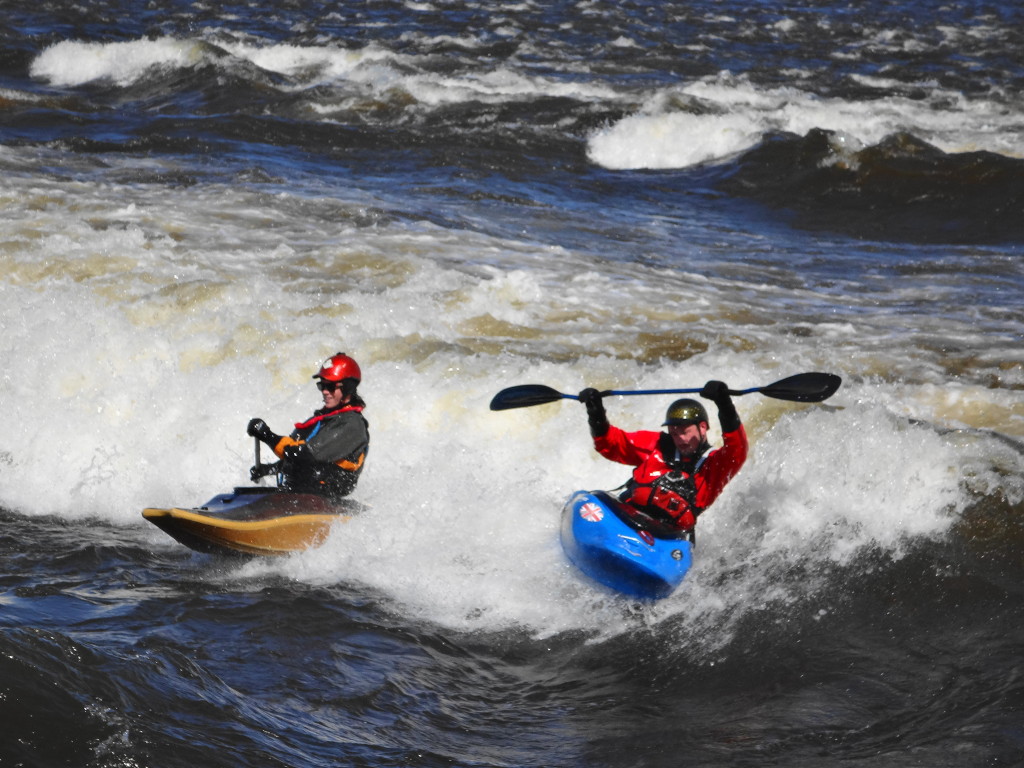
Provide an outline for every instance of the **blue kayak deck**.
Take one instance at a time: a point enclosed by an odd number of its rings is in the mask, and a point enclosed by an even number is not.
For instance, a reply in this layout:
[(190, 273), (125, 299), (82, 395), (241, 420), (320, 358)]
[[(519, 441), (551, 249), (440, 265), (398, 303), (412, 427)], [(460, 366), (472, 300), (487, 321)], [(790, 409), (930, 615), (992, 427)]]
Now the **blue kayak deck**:
[(692, 535), (676, 530), (631, 509), (605, 491), (576, 491), (563, 507), (561, 533), (562, 546), (571, 562), (593, 580), (624, 595), (646, 599), (660, 599), (668, 596), (677, 588), (692, 565)]

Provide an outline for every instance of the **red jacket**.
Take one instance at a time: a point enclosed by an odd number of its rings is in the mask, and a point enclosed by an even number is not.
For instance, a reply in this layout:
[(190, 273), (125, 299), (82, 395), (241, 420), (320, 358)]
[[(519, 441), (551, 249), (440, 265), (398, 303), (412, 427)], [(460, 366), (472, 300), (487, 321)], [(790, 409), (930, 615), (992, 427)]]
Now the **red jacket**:
[[(626, 432), (612, 425), (603, 436), (594, 438), (595, 449), (604, 457), (617, 462), (634, 466), (633, 481), (637, 487), (648, 489), (661, 477), (669, 473), (671, 468), (663, 455), (664, 450), (675, 450), (667, 433), (647, 431)], [(741, 423), (738, 429), (723, 434), (723, 446), (708, 453), (705, 458), (682, 475), (692, 477), (694, 489), (687, 500), (694, 509), (691, 517), (679, 520), (680, 527), (691, 528), (696, 516), (714, 502), (727, 484), (736, 474), (745, 462), (748, 452), (748, 442), (745, 430)], [(637, 499), (625, 499), (637, 505)], [(647, 502), (646, 495), (639, 500)]]

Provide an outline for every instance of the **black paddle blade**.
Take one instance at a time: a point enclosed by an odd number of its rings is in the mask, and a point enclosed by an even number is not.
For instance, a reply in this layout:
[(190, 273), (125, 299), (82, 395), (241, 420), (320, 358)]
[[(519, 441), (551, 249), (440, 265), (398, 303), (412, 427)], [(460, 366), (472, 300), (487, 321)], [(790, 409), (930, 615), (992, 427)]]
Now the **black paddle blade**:
[(825, 400), (835, 393), (842, 383), (842, 378), (835, 374), (819, 372), (809, 372), (792, 376), (763, 387), (758, 390), (761, 394), (774, 398), (798, 402), (820, 402)]
[(563, 398), (563, 394), (546, 385), (518, 385), (501, 390), (492, 398), (490, 409), (495, 411), (534, 406), (554, 402)]

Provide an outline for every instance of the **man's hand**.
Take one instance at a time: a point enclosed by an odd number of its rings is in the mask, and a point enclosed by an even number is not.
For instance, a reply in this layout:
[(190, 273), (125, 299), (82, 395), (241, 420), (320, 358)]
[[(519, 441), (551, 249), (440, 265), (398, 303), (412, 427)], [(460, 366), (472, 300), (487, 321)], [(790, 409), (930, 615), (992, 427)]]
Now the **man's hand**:
[(588, 420), (592, 436), (599, 437), (607, 433), (610, 427), (605, 410), (601, 393), (593, 388), (586, 388), (579, 393), (578, 398), (586, 407), (588, 415)]
[(709, 400), (718, 404), (722, 401), (728, 401), (730, 398), (728, 386), (723, 382), (715, 380), (711, 380), (706, 383), (700, 392), (700, 397)]
[(250, 478), (252, 482), (256, 482), (262, 478), (268, 475), (276, 474), (279, 467), (277, 462), (272, 464), (257, 464), (250, 468)]
[(260, 418), (254, 418), (248, 423), (247, 430), (247, 434), (273, 447), (279, 442), (281, 438), (270, 430), (266, 423)]
[(715, 403), (717, 407), (720, 422), (723, 433), (731, 432), (739, 429), (741, 422), (729, 392), (728, 386), (722, 381), (712, 380), (707, 382), (700, 392), (700, 396)]

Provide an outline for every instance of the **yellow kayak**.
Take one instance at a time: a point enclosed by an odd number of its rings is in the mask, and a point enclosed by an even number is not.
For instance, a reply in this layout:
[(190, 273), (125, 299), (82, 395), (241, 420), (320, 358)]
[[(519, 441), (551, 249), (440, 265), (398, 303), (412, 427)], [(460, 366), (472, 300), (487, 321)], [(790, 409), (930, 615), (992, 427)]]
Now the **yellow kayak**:
[(295, 493), (272, 488), (235, 488), (233, 493), (218, 495), (202, 506), (194, 508), (148, 508), (142, 511), (142, 516), (182, 544), (196, 551), (214, 554), (254, 556), (279, 556), (316, 547), (324, 542), (335, 524), (346, 521), (364, 507), (358, 502), (347, 499), (333, 501), (315, 494)]

